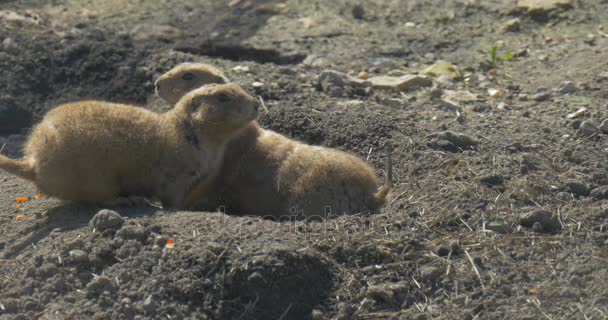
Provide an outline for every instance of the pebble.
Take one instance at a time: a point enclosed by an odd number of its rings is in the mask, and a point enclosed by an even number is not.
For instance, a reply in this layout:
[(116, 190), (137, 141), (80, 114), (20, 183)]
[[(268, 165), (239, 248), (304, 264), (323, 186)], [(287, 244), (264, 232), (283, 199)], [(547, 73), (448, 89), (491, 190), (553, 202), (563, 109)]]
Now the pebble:
[(133, 240), (144, 241), (146, 238), (146, 232), (144, 227), (140, 226), (124, 226), (116, 233), (116, 237), (121, 238), (125, 240)]
[(479, 178), (481, 179), (479, 179), (481, 183), (490, 186), (495, 186), (503, 184), (504, 180), (503, 176), (499, 174), (489, 174), (491, 175), (486, 175)]
[(574, 93), (577, 89), (576, 85), (571, 81), (566, 81), (562, 83), (558, 89), (558, 91), (562, 94), (569, 94)]
[(372, 87), (379, 89), (398, 90), (403, 91), (412, 90), (424, 87), (428, 87), (432, 86), (433, 82), (429, 77), (417, 75), (406, 75), (397, 77), (389, 76), (380, 76), (372, 77), (368, 79), (371, 83)]
[(113, 291), (116, 289), (114, 283), (109, 277), (105, 276), (98, 276), (91, 281), (86, 287), (87, 294), (90, 296), (96, 296), (100, 295), (103, 291)]
[(607, 134), (608, 134), (608, 119), (604, 119), (606, 120), (603, 120), (599, 128), (601, 131)]
[(443, 75), (448, 77), (453, 80), (459, 79), (462, 75), (460, 69), (455, 65), (446, 61), (440, 60), (420, 71), (422, 72), (420, 73), (434, 77), (439, 77)]
[(69, 256), (72, 262), (77, 263), (85, 263), (89, 262), (89, 259), (87, 253), (82, 250), (73, 250), (69, 251)]
[(574, 0), (518, 0), (517, 4), (517, 8), (525, 10), (531, 14), (540, 14), (559, 8), (570, 8), (574, 5)]
[[(535, 232), (546, 232), (548, 233), (560, 231), (562, 228), (562, 226), (557, 217), (557, 216), (548, 211), (540, 209), (538, 209), (531, 212), (527, 213), (521, 215), (520, 220), (520, 224), (525, 227), (532, 227)], [(536, 227), (533, 225), (537, 224)]]
[(156, 304), (154, 300), (152, 299), (152, 295), (149, 295), (144, 301), (142, 305), (143, 310), (147, 313), (150, 314), (155, 312), (156, 308)]
[(532, 99), (537, 102), (542, 102), (547, 100), (551, 97), (551, 93), (547, 91), (548, 92), (540, 92), (532, 96)]
[(236, 65), (231, 69), (236, 72), (241, 72), (246, 73), (250, 72), (250, 70), (249, 66)]
[(125, 222), (124, 218), (120, 216), (120, 214), (112, 210), (102, 209), (98, 213), (94, 215), (92, 219), (90, 220), (89, 225), (99, 232), (101, 232), (107, 229), (119, 229)]
[(264, 83), (259, 81), (254, 81), (252, 84), (253, 87), (256, 88), (260, 88), (264, 86)]
[(3, 50), (8, 51), (14, 51), (18, 49), (18, 45), (17, 44), (12, 38), (8, 37), (6, 37), (2, 42), (2, 46)]
[(364, 91), (372, 87), (370, 81), (358, 79), (354, 77), (348, 76), (347, 74), (332, 70), (324, 70), (320, 75), (318, 80), (318, 84), (321, 90), (327, 93), (333, 97), (340, 97), (344, 95), (350, 89), (358, 89)]
[(176, 39), (183, 37), (184, 33), (179, 29), (172, 26), (166, 25), (144, 24), (139, 24), (129, 31), (134, 41), (149, 41), (153, 40), (168, 41), (173, 41)]
[(598, 200), (607, 200), (608, 198), (608, 186), (602, 186), (597, 188), (596, 188), (591, 191), (590, 194), (592, 197)]
[(516, 32), (520, 31), (521, 22), (519, 18), (514, 18), (509, 20), (508, 20), (503, 24), (502, 29), (503, 32)]
[(596, 125), (589, 121), (582, 121), (580, 125), (578, 130), (579, 134), (580, 134), (585, 137), (589, 137), (601, 134), (601, 131)]
[(312, 54), (306, 57), (302, 62), (303, 65), (309, 67), (324, 67), (329, 65), (330, 63), (328, 59)]
[(439, 268), (434, 266), (425, 266), (420, 269), (421, 277), (422, 279), (426, 281), (433, 282), (437, 281), (440, 277), (443, 271)]
[(353, 18), (360, 20), (364, 19), (365, 14), (365, 10), (363, 6), (360, 4), (354, 5), (351, 11)]
[(501, 234), (505, 234), (509, 232), (507, 226), (501, 223), (495, 222), (491, 222), (485, 225), (485, 229), (490, 230), (497, 233)]
[(369, 78), (369, 76), (368, 72), (364, 71), (362, 71), (357, 74), (357, 78), (360, 79), (365, 80)]
[(434, 138), (444, 143), (434, 144), (436, 146), (446, 150), (456, 152), (462, 150), (470, 149), (474, 149), (479, 143), (478, 141), (466, 135), (460, 133), (456, 133), (449, 131), (441, 131), (443, 132), (434, 133), (427, 136), (429, 138)]
[(437, 250), (437, 255), (441, 257), (448, 256), (450, 252), (450, 248), (446, 245), (440, 245)]
[(574, 180), (570, 180), (565, 182), (565, 184), (569, 191), (576, 196), (586, 196), (589, 194), (590, 190), (589, 186), (579, 181)]

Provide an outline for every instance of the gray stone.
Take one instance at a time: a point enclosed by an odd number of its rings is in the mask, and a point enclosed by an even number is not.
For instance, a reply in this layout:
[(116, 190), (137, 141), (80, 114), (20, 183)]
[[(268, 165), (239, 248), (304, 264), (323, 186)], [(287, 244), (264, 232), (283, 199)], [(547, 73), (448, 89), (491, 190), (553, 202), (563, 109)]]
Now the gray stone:
[(352, 77), (340, 72), (332, 70), (325, 70), (319, 75), (318, 84), (319, 88), (333, 97), (340, 97), (348, 93), (353, 92), (364, 93), (372, 86), (370, 82), (366, 80), (362, 80), (354, 77)]
[(517, 4), (517, 8), (525, 10), (531, 14), (542, 14), (555, 9), (562, 8), (569, 8), (573, 7), (574, 0), (518, 0)]
[(574, 93), (577, 89), (575, 84), (571, 81), (564, 81), (560, 86), (558, 90), (561, 94), (569, 94)]
[(439, 77), (443, 75), (448, 77), (453, 80), (461, 78), (462, 74), (459, 68), (455, 65), (446, 61), (440, 60), (420, 71), (422, 74), (427, 75), (434, 77)]
[(123, 227), (116, 233), (116, 237), (121, 238), (125, 240), (133, 240), (144, 241), (146, 238), (146, 232), (144, 227), (140, 226), (132, 226), (128, 225), (130, 226), (125, 226)]
[(116, 288), (113, 282), (109, 277), (105, 276), (98, 276), (91, 281), (86, 287), (87, 296), (91, 297), (98, 296), (105, 291), (112, 292), (116, 290)]
[[(520, 220), (520, 224), (525, 227), (532, 227), (535, 232), (548, 232), (548, 233), (560, 231), (562, 228), (562, 226), (557, 217), (557, 216), (548, 211), (540, 209), (538, 209), (531, 212), (527, 213), (521, 215)], [(538, 226), (534, 227), (535, 223)]]
[(582, 121), (580, 125), (578, 130), (579, 134), (580, 134), (585, 137), (590, 137), (595, 136), (601, 134), (601, 131), (596, 125), (589, 121)]
[(509, 232), (507, 226), (501, 223), (495, 222), (491, 222), (487, 224), (486, 224), (485, 228), (494, 232), (501, 234), (505, 234)]
[(432, 138), (436, 140), (430, 142), (430, 146), (436, 148), (444, 149), (453, 152), (457, 152), (463, 150), (467, 150), (474, 149), (479, 143), (478, 141), (466, 135), (460, 133), (456, 133), (449, 131), (441, 131), (443, 132), (434, 133), (427, 136), (428, 138)]
[(519, 18), (512, 18), (514, 19), (507, 20), (502, 26), (502, 31), (505, 32), (515, 32), (520, 31), (521, 22)]
[(100, 232), (109, 229), (119, 229), (125, 222), (124, 218), (120, 216), (117, 212), (107, 209), (103, 209), (93, 216), (88, 225), (92, 226), (96, 230)]
[(598, 200), (607, 200), (608, 198), (608, 186), (602, 186), (591, 190), (590, 195), (594, 198)]
[(565, 182), (566, 187), (568, 188), (570, 192), (576, 196), (586, 196), (588, 195), (590, 190), (589, 188), (590, 187), (585, 184), (579, 181), (574, 180), (570, 180)]
[(69, 253), (70, 260), (75, 263), (86, 263), (90, 261), (86, 252), (82, 250), (70, 250)]
[(130, 33), (132, 37), (135, 41), (149, 41), (153, 40), (168, 41), (173, 41), (179, 38), (183, 37), (184, 33), (179, 29), (172, 26), (166, 25), (144, 24), (139, 24), (132, 29)]
[(440, 268), (433, 266), (425, 266), (420, 269), (421, 277), (424, 281), (434, 282), (438, 280), (442, 274), (442, 270)]
[(605, 119), (601, 124), (599, 128), (601, 131), (607, 134), (608, 134), (608, 119)]
[(548, 92), (540, 92), (534, 95), (533, 95), (532, 99), (537, 102), (542, 102), (547, 100), (551, 97), (551, 93), (547, 91)]
[(397, 77), (387, 76), (380, 76), (372, 77), (368, 79), (371, 83), (373, 87), (378, 89), (397, 90), (404, 91), (418, 89), (424, 87), (428, 87), (432, 86), (433, 82), (429, 77), (417, 75), (406, 75)]

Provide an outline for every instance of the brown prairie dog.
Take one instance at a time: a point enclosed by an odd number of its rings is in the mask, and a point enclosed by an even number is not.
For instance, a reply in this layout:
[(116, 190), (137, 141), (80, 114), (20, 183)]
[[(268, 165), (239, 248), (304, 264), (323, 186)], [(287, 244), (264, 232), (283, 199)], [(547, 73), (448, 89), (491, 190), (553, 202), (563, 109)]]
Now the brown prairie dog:
[[(285, 216), (296, 215), (302, 217), (323, 216), (327, 213), (335, 214), (356, 213), (378, 210), (384, 203), (386, 197), (392, 186), (390, 164), (388, 169), (386, 184), (381, 190), (377, 191), (378, 179), (373, 169), (363, 161), (355, 156), (345, 152), (320, 146), (311, 146), (288, 138), (272, 131), (263, 129), (256, 122), (252, 122), (228, 144), (221, 169), (213, 188), (198, 193), (201, 209), (214, 210), (219, 206), (223, 206), (230, 212), (271, 216)], [(190, 78), (203, 79), (212, 79), (216, 69), (204, 64), (187, 63), (179, 65), (160, 77), (164, 90), (157, 91), (160, 97), (172, 105), (176, 100), (176, 96), (164, 92), (184, 92), (196, 87), (201, 83), (184, 81), (181, 75), (188, 73)], [(227, 81), (223, 74), (217, 74), (215, 78)]]
[(227, 142), (257, 116), (257, 100), (245, 93), (239, 86), (232, 84), (211, 84), (192, 91), (182, 97), (171, 111), (159, 114), (134, 106), (98, 101), (83, 101), (64, 104), (49, 111), (40, 123), (34, 127), (25, 146), (24, 161), (16, 161), (0, 155), (0, 168), (23, 178), (33, 181), (43, 193), (57, 198), (90, 204), (97, 204), (120, 196), (137, 195), (160, 199), (164, 207), (183, 208), (192, 190), (212, 181), (219, 168)]

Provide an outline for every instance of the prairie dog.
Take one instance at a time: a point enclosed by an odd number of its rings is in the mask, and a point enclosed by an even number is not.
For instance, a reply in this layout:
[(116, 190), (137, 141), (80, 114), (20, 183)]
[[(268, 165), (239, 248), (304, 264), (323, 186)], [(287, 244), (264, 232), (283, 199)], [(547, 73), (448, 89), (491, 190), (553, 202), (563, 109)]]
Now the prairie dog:
[(219, 168), (227, 142), (257, 116), (258, 102), (236, 84), (210, 84), (192, 91), (182, 97), (171, 111), (161, 114), (130, 105), (88, 100), (60, 105), (47, 113), (39, 124), (35, 126), (26, 143), (23, 162), (0, 156), (0, 168), (23, 178), (33, 181), (43, 193), (60, 199), (91, 204), (97, 204), (121, 196), (136, 195), (158, 198), (166, 208), (183, 208), (193, 190), (212, 181)]
[[(387, 170), (386, 184), (378, 191), (378, 179), (373, 169), (359, 158), (346, 152), (319, 146), (311, 146), (288, 138), (272, 131), (263, 129), (254, 121), (249, 124), (230, 141), (227, 147), (220, 172), (212, 187), (198, 193), (199, 207), (208, 210), (214, 210), (219, 206), (223, 206), (231, 213), (252, 214), (278, 217), (295, 215), (302, 217), (321, 216), (376, 211), (384, 204), (387, 195), (392, 187), (392, 172), (389, 160)], [(184, 82), (174, 70), (195, 74), (197, 79), (213, 79), (214, 69), (191, 64), (177, 66), (162, 76), (165, 91), (158, 90), (156, 94), (169, 103), (175, 102), (175, 96), (166, 92), (187, 91), (189, 82)], [(227, 81), (221, 73), (215, 76)], [(189, 89), (195, 88), (198, 83), (193, 82)]]
[(155, 82), (155, 90), (158, 96), (161, 97), (172, 105), (176, 104), (180, 98), (190, 91), (194, 89), (210, 83), (227, 83), (228, 81), (222, 71), (211, 65), (202, 63), (187, 62), (178, 65), (159, 77)]

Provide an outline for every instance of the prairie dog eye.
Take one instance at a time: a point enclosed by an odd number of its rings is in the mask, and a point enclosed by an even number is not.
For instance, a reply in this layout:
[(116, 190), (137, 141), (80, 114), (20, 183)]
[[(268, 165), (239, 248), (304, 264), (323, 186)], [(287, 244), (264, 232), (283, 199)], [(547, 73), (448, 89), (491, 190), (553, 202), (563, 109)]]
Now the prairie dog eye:
[(188, 81), (194, 79), (194, 74), (190, 72), (188, 72), (182, 75), (182, 79)]
[(220, 102), (229, 102), (231, 100), (230, 96), (224, 93), (219, 93), (217, 97)]

